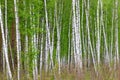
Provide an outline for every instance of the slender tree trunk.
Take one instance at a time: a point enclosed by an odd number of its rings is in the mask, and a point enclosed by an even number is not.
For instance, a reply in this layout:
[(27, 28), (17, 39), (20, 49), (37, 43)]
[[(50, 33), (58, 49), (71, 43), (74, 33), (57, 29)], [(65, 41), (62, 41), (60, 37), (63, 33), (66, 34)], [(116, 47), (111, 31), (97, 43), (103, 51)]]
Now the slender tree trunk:
[[(51, 44), (50, 46), (50, 32), (48, 22), (48, 16), (47, 9), (46, 0), (44, 0), (45, 11), (45, 15), (46, 25), (46, 56), (45, 54), (46, 58), (46, 65), (45, 63), (46, 67), (46, 71), (47, 71), (47, 67), (48, 63), (47, 64), (48, 60), (47, 62), (48, 58), (48, 55)], [(50, 56), (52, 56), (51, 53)], [(51, 52), (51, 51), (50, 50), (50, 52)]]
[[(100, 1), (101, 13), (101, 17), (100, 21), (101, 19), (101, 24), (100, 24), (103, 29), (103, 33), (105, 45), (105, 61), (110, 67), (110, 63), (109, 65), (110, 61), (108, 51), (108, 49), (107, 38), (104, 26), (103, 16), (103, 4), (101, 0)], [(108, 25), (105, 26), (106, 28), (107, 26)], [(106, 21), (107, 21), (107, 20), (106, 19)]]
[(86, 9), (85, 8), (86, 16), (86, 27), (87, 31), (88, 35), (87, 33), (88, 39), (88, 49), (89, 47), (92, 55), (92, 59), (95, 71), (96, 72), (97, 72), (96, 69), (96, 64), (94, 56), (94, 54), (92, 46), (90, 36), (90, 34), (89, 25), (90, 27), (89, 22), (89, 0), (87, 1), (88, 3), (87, 5), (85, 0), (84, 3), (85, 1), (85, 5)]
[(85, 39), (84, 30), (85, 32), (84, 28), (84, 24), (83, 26), (84, 22), (83, 23), (84, 15), (84, 0), (82, 0), (82, 11), (81, 15), (82, 13), (81, 18), (81, 28), (82, 40), (81, 38), (82, 42), (81, 40), (82, 44), (82, 48), (84, 55), (84, 62), (83, 60), (84, 64), (83, 64), (85, 68), (87, 65), (87, 58), (86, 45), (84, 37)]
[(15, 16), (16, 30), (16, 40), (17, 54), (17, 74), (18, 80), (20, 80), (20, 55), (21, 49), (20, 36), (19, 28), (19, 24), (18, 11), (17, 2), (18, 1), (14, 0), (14, 6), (15, 12)]
[(50, 59), (51, 59), (50, 62), (51, 66), (50, 64), (51, 70), (54, 66), (53, 61), (53, 55), (54, 43), (54, 31), (55, 25), (53, 28), (52, 35), (52, 39), (50, 47), (50, 56), (51, 54)]
[(72, 9), (70, 13), (69, 24), (69, 29), (68, 33), (69, 43), (68, 47), (69, 45), (68, 50), (68, 64), (69, 68), (68, 69), (70, 68), (72, 60), (71, 62), (71, 59), (73, 56), (71, 52), (71, 25), (72, 13)]
[(48, 43), (47, 34), (46, 34), (45, 47), (45, 66), (44, 64), (45, 68), (46, 73), (48, 69)]
[(57, 32), (57, 49), (56, 53), (58, 62), (59, 68), (59, 70), (58, 70), (60, 74), (60, 27), (58, 22), (57, 11), (57, 3), (55, 3), (55, 14), (56, 20)]
[(72, 9), (73, 15), (72, 19), (73, 17), (72, 26), (72, 30), (73, 36), (72, 34), (73, 39), (73, 43), (74, 47), (73, 45), (74, 49), (74, 54), (75, 64), (75, 68), (77, 63), (76, 56), (77, 56), (76, 54), (76, 50), (75, 46), (76, 48), (75, 39), (75, 32), (76, 22), (75, 15), (76, 17), (75, 12), (75, 0), (72, 0)]
[[(35, 18), (34, 15), (35, 17), (35, 13), (33, 11), (31, 17), (32, 24), (31, 28), (32, 28), (34, 32), (32, 36), (32, 46), (33, 46), (32, 50), (33, 54), (34, 52), (36, 53), (32, 56), (34, 56), (32, 61), (33, 63), (33, 69), (32, 67), (33, 71), (33, 78), (34, 80), (38, 80), (38, 74), (37, 70), (38, 72), (37, 65), (37, 33), (35, 33), (36, 26), (35, 22)], [(34, 10), (35, 9), (34, 5), (31, 4), (31, 10)], [(34, 16), (32, 16), (33, 14)]]
[(119, 50), (118, 45), (118, 0), (115, 0), (115, 50), (116, 62), (118, 65), (119, 61), (119, 51), (118, 48)]
[(5, 38), (4, 30), (3, 26), (2, 13), (1, 8), (1, 4), (0, 6), (0, 18), (1, 30), (2, 35), (3, 47), (3, 53), (5, 56), (6, 63), (7, 67), (7, 72), (9, 76), (9, 79), (12, 80), (12, 73), (11, 73), (9, 61), (8, 56), (8, 50)]
[(98, 63), (99, 66), (100, 62), (100, 21), (99, 16), (100, 4), (100, 0), (98, 0), (97, 9), (97, 30), (96, 28), (97, 32), (96, 31), (97, 35), (97, 41), (96, 45), (97, 57), (98, 61), (97, 59)]
[(44, 24), (44, 19), (42, 19), (42, 29), (41, 40), (40, 51), (41, 49), (40, 54), (40, 75), (42, 78), (41, 74), (42, 72), (43, 60), (43, 34), (44, 36), (43, 31), (43, 24), (44, 26), (43, 22)]
[(113, 58), (113, 34), (114, 30), (113, 32), (114, 28), (113, 30), (114, 24), (114, 8), (113, 6), (112, 15), (112, 22), (111, 33), (111, 37), (110, 50), (110, 57), (111, 63), (114, 59)]
[[(8, 41), (8, 34), (7, 21), (7, 0), (5, 0), (5, 35), (6, 45), (8, 48), (8, 43), (7, 45)], [(5, 58), (4, 60), (5, 57), (3, 53), (3, 69), (5, 72)], [(8, 54), (8, 56), (9, 56), (9, 55)]]

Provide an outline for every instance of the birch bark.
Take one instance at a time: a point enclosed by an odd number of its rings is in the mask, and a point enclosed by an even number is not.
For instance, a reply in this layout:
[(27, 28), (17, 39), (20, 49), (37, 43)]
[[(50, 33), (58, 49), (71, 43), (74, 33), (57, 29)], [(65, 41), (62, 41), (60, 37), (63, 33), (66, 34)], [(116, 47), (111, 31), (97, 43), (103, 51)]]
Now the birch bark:
[(16, 40), (17, 54), (17, 74), (18, 80), (20, 80), (20, 57), (21, 47), (20, 38), (19, 25), (19, 20), (18, 13), (17, 0), (14, 0), (14, 6), (15, 12), (15, 16), (16, 30)]
[(58, 62), (59, 67), (59, 71), (58, 69), (60, 75), (60, 27), (58, 22), (57, 13), (57, 3), (55, 3), (55, 14), (56, 20), (57, 32), (57, 49), (56, 53)]
[(7, 72), (9, 76), (9, 79), (12, 80), (12, 73), (11, 73), (9, 61), (8, 56), (8, 50), (5, 38), (4, 30), (3, 26), (2, 13), (1, 8), (1, 4), (0, 7), (0, 23), (2, 36), (3, 46), (3, 53), (5, 56), (6, 63), (7, 67)]
[(97, 59), (98, 62), (98, 66), (100, 63), (100, 20), (99, 15), (100, 17), (99, 13), (100, 7), (100, 0), (98, 0), (97, 9), (97, 30), (96, 28), (97, 32), (97, 40), (96, 47), (97, 53), (97, 57), (98, 61)]
[(111, 33), (111, 37), (110, 50), (110, 59), (112, 63), (113, 57), (113, 32), (114, 28), (113, 30), (114, 24), (114, 9), (113, 7), (112, 14), (112, 22)]
[(44, 23), (43, 25), (44, 19), (42, 19), (42, 32), (41, 37), (42, 35), (41, 40), (41, 42), (40, 51), (41, 49), (40, 54), (40, 77), (41, 75), (43, 62), (43, 34), (44, 36), (43, 31), (43, 27)]
[[(80, 20), (79, 22), (80, 18), (79, 14), (80, 16), (79, 11), (79, 1), (73, 0), (72, 1), (72, 7), (73, 15), (73, 19), (72, 24), (74, 33), (73, 31), (73, 38), (76, 38), (74, 39), (75, 43), (74, 42), (75, 52), (74, 54), (75, 58), (75, 66), (78, 70), (82, 68), (82, 58), (81, 60), (82, 57), (81, 48), (80, 44), (81, 46), (80, 37)], [(77, 9), (75, 7), (76, 5)], [(76, 4), (76, 2), (77, 2), (77, 3)]]
[(115, 0), (115, 47), (116, 51), (115, 49), (116, 57), (116, 61), (118, 65), (119, 62), (119, 52), (118, 48), (119, 50), (118, 45), (118, 0)]
[(75, 32), (76, 22), (75, 15), (76, 17), (75, 12), (75, 0), (72, 0), (72, 7), (73, 15), (72, 19), (73, 17), (72, 24), (72, 30), (73, 36), (72, 34), (73, 39), (73, 43), (74, 47), (73, 45), (74, 49), (74, 54), (75, 64), (75, 68), (77, 63), (77, 58), (75, 57), (77, 57), (76, 53), (76, 49), (75, 38)]
[(84, 1), (85, 5), (86, 9), (85, 8), (86, 16), (86, 27), (87, 31), (88, 35), (87, 33), (88, 41), (88, 49), (89, 47), (92, 55), (92, 59), (95, 71), (96, 72), (97, 72), (96, 69), (96, 64), (94, 56), (94, 54), (91, 42), (90, 36), (89, 23), (89, 0), (87, 1), (88, 3), (87, 5), (85, 0)]
[[(103, 33), (105, 45), (105, 62), (110, 66), (109, 62), (110, 62), (108, 51), (108, 49), (107, 38), (104, 26), (103, 15), (103, 4), (101, 0), (100, 1), (101, 13), (101, 19), (100, 17), (101, 23), (102, 24), (100, 24), (103, 29)], [(106, 25), (105, 27), (107, 27), (107, 22)], [(107, 20), (106, 19), (106, 21), (107, 21)]]

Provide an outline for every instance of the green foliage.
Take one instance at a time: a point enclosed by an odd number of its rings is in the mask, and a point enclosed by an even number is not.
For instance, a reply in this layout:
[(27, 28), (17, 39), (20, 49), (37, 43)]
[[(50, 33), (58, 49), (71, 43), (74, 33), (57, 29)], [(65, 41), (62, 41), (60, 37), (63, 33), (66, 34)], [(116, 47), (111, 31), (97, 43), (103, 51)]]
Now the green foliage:
[[(22, 48), (21, 55), (21, 62), (24, 63), (28, 58), (28, 63), (25, 65), (29, 65), (30, 69), (29, 69), (32, 76), (33, 65), (34, 66), (35, 66), (33, 62), (36, 58), (38, 61), (40, 57), (39, 57), (41, 42), (41, 37), (43, 32), (43, 56), (44, 54), (45, 57), (44, 52), (45, 54), (46, 30), (45, 11), (44, 0), (19, 0), (17, 4), (18, 8), (19, 24), (20, 35)], [(48, 21), (50, 33), (50, 36), (49, 36), (52, 42), (52, 34), (55, 34), (54, 35), (54, 39), (53, 54), (54, 67), (54, 71), (57, 71), (59, 66), (56, 58), (57, 38), (57, 30), (56, 21), (58, 21), (58, 23), (60, 30), (60, 57), (62, 60), (64, 56), (65, 57), (66, 61), (69, 54), (71, 56), (69, 52), (68, 54), (69, 44), (69, 38), (72, 43), (72, 15), (73, 17), (72, 8), (72, 0), (46, 0), (47, 2)], [(103, 4), (103, 18), (106, 36), (107, 40), (107, 44), (109, 52), (110, 52), (111, 38), (112, 19), (113, 9), (115, 8), (114, 1), (116, 0), (102, 0)], [(95, 32), (97, 28), (96, 26), (97, 24), (96, 19), (97, 21), (97, 12), (98, 0), (89, 0), (90, 2), (89, 19), (90, 37), (94, 54), (95, 58), (96, 61), (97, 59), (96, 49), (97, 37), (97, 32)], [(7, 0), (7, 14), (8, 34), (10, 40), (10, 45), (14, 42), (14, 48), (12, 48), (13, 55), (16, 55), (16, 40), (16, 36), (14, 36), (16, 26), (15, 25), (15, 17), (14, 4), (14, 0)], [(83, 52), (82, 54), (84, 60), (85, 57), (88, 58), (89, 53), (92, 53), (89, 51), (88, 36), (86, 24), (86, 11), (85, 13), (86, 8), (84, 3), (82, 3), (82, 0), (78, 0), (80, 1), (80, 20), (81, 22), (82, 12), (82, 4), (84, 4), (84, 7), (83, 12), (84, 10), (83, 19), (83, 30), (81, 30), (81, 34), (83, 31), (83, 35), (82, 33), (81, 36), (84, 35), (84, 37), (85, 45), (83, 42), (83, 37), (81, 37), (82, 39), (82, 51), (83, 51), (83, 47), (84, 45), (86, 49), (86, 53)], [(100, 54), (101, 62), (104, 62), (105, 52), (105, 41), (103, 31), (103, 25), (98, 27), (102, 28), (101, 29), (101, 31), (100, 36), (101, 34), (100, 43)], [(120, 22), (120, 5), (118, 5), (118, 36), (119, 50), (120, 48)], [(3, 17), (2, 15), (3, 19), (4, 24), (5, 24), (4, 20), (5, 14), (5, 0), (0, 0), (0, 4), (2, 7)], [(32, 39), (35, 34), (37, 34), (37, 38), (39, 39), (37, 45), (37, 49), (32, 42)], [(25, 38), (26, 34), (28, 37), (28, 52), (25, 52), (24, 48), (25, 42)], [(115, 26), (116, 22), (114, 18), (113, 25), (113, 44), (115, 44), (115, 39), (116, 41), (115, 34)], [(87, 72), (89, 73), (85, 73), (86, 78), (83, 80), (89, 80), (91, 77), (91, 75), (89, 71)], [(107, 80), (109, 76), (108, 74), (106, 78), (105, 76), (101, 74), (105, 72), (104, 71), (100, 71), (101, 75)], [(56, 20), (55, 11), (55, 3), (57, 6), (56, 5), (57, 9), (57, 19), (59, 20)], [(100, 21), (101, 19), (101, 7), (99, 10), (99, 15)], [(113, 45), (113, 54), (115, 57), (115, 45)], [(67, 79), (66, 76), (62, 75), (66, 80), (68, 79), (69, 80), (70, 75), (69, 74)], [(76, 77), (74, 74), (70, 74), (73, 76), (70, 78), (74, 79)], [(69, 31), (69, 27), (71, 32), (70, 34), (70, 38), (68, 37)], [(54, 78), (54, 76), (53, 76), (49, 79), (53, 80)], [(43, 26), (42, 24), (42, 20), (44, 20), (43, 22)], [(91, 54), (90, 54), (90, 58), (92, 58)], [(113, 65), (113, 63), (110, 63), (110, 65)], [(65, 75), (68, 74), (66, 71)], [(12, 42), (12, 40), (15, 40), (15, 41)], [(53, 28), (54, 29), (54, 33), (53, 32)], [(85, 3), (88, 4), (88, 3), (89, 2)], [(79, 23), (82, 24), (82, 22)], [(88, 0), (83, 0), (86, 1)], [(119, 0), (117, 1), (120, 2)], [(91, 63), (92, 65), (92, 60)], [(101, 25), (101, 21), (100, 22)]]

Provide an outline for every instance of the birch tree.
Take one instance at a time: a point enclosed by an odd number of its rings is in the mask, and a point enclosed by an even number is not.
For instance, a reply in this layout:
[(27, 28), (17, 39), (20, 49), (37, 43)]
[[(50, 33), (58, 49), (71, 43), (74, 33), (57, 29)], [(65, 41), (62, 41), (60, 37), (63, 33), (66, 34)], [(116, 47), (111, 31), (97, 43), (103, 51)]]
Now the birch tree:
[(3, 44), (3, 55), (5, 55), (5, 57), (7, 68), (7, 72), (9, 76), (9, 79), (12, 80), (12, 75), (9, 62), (8, 55), (8, 50), (5, 38), (4, 30), (2, 17), (1, 4), (0, 6), (0, 21), (1, 31)]
[[(88, 50), (90, 50), (91, 51), (92, 59), (95, 71), (97, 72), (96, 69), (96, 64), (94, 56), (94, 54), (91, 42), (90, 36), (89, 23), (89, 7), (90, 9), (89, 4), (89, 0), (87, 1), (88, 2), (84, 1), (85, 5), (85, 9), (86, 17), (86, 27), (87, 31), (88, 35), (87, 33), (88, 41), (87, 39), (88, 43)], [(86, 5), (86, 3), (87, 3), (87, 4)]]
[[(78, 67), (78, 70), (82, 68), (82, 58), (81, 60), (82, 56), (81, 58), (82, 54), (80, 48), (81, 47), (80, 44), (80, 28), (79, 24), (80, 24), (79, 21), (80, 23), (79, 19), (80, 19), (78, 16), (79, 16), (79, 12), (76, 12), (75, 7), (76, 5), (78, 9), (79, 9), (78, 5), (79, 7), (79, 3), (77, 6), (76, 1), (77, 0), (72, 0), (72, 4), (73, 18), (72, 24), (73, 30), (72, 28), (73, 34), (73, 39), (74, 37), (73, 41), (74, 39), (74, 44), (73, 42), (75, 49), (74, 47), (75, 52), (74, 50), (75, 62), (75, 67), (79, 66)], [(77, 15), (77, 19), (76, 20), (76, 15)], [(77, 21), (78, 23), (76, 23)], [(78, 3), (78, 2), (77, 1), (77, 3)], [(78, 11), (79, 11), (79, 10), (78, 10)]]
[(60, 27), (58, 22), (57, 11), (57, 3), (55, 3), (55, 14), (56, 20), (57, 32), (57, 49), (56, 54), (59, 67), (59, 70), (58, 70), (60, 74)]
[(111, 37), (110, 50), (110, 59), (112, 63), (113, 57), (113, 34), (114, 30), (113, 32), (114, 28), (113, 30), (114, 26), (114, 8), (113, 6), (112, 13), (112, 19), (111, 32)]
[[(110, 66), (109, 62), (110, 63), (109, 53), (108, 55), (108, 49), (107, 38), (105, 30), (105, 28), (103, 28), (108, 26), (104, 24), (103, 17), (103, 4), (101, 0), (100, 1), (101, 13), (101, 19), (100, 20), (101, 24), (100, 24), (103, 29), (103, 33), (105, 46), (105, 61), (108, 65), (109, 63), (109, 67)], [(107, 20), (106, 19), (106, 21), (107, 21)], [(105, 25), (105, 26), (104, 27), (104, 25)]]
[[(35, 32), (35, 26), (36, 28), (34, 21), (35, 23), (35, 16), (33, 18), (31, 15), (32, 19), (32, 27), (31, 27), (34, 31), (32, 38), (33, 49), (32, 47), (33, 53), (35, 51), (37, 54), (37, 34)], [(38, 75), (37, 77), (38, 73), (37, 70), (38, 72), (37, 67), (37, 55), (36, 54), (32, 55), (34, 56), (33, 61), (33, 78), (34, 80), (38, 80)], [(31, 4), (32, 8), (31, 6), (32, 10), (34, 10), (34, 5)], [(35, 13), (33, 11), (33, 15), (35, 15)]]
[[(48, 16), (47, 9), (46, 0), (44, 0), (45, 11), (45, 15), (46, 27), (46, 50), (45, 54), (46, 52), (45, 57), (45, 67), (46, 65), (45, 70), (47, 73), (48, 63), (48, 56), (49, 48), (50, 44), (48, 43), (51, 41), (47, 41), (50, 40), (50, 33), (49, 30), (48, 25), (49, 27), (48, 22)], [(48, 38), (49, 38), (49, 39), (48, 39)]]
[(100, 18), (99, 12), (100, 14), (100, 0), (98, 0), (97, 9), (97, 41), (96, 46), (97, 54), (98, 62), (98, 66), (100, 63), (100, 20), (99, 16)]
[(117, 63), (119, 63), (119, 52), (118, 48), (119, 50), (118, 45), (118, 0), (115, 0), (115, 49), (116, 47), (115, 51), (116, 61), (115, 65)]
[(17, 70), (18, 80), (20, 80), (20, 56), (21, 48), (20, 37), (19, 26), (19, 22), (18, 11), (17, 2), (18, 1), (14, 0), (14, 6), (15, 12), (15, 16), (16, 30), (16, 40), (17, 54)]
[(40, 77), (41, 75), (43, 63), (43, 34), (44, 36), (43, 31), (44, 19), (42, 19), (42, 32), (41, 37), (42, 35), (41, 40), (40, 51), (41, 49), (40, 54)]

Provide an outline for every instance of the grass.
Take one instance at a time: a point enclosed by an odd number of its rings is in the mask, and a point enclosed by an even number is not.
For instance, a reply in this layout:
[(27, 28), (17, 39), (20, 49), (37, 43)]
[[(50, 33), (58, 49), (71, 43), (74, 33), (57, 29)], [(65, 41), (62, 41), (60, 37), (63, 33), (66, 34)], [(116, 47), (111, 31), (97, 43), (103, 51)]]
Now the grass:
[[(120, 80), (120, 76), (119, 78), (120, 72), (120, 66), (116, 67), (118, 68), (111, 67), (104, 65), (103, 65), (99, 67), (97, 73), (97, 75), (93, 68), (93, 66), (90, 67), (86, 69), (80, 70), (82, 71), (77, 71), (72, 67), (68, 68), (68, 66), (64, 66), (61, 70), (61, 74), (60, 75), (56, 69), (53, 69), (53, 70), (46, 73), (44, 72), (46, 71), (42, 71), (41, 75), (38, 75), (38, 80)], [(24, 73), (26, 72), (21, 72), (21, 80), (33, 80), (32, 76), (31, 76), (27, 78), (26, 74)], [(0, 80), (7, 80), (7, 77), (4, 75), (6, 74), (0, 73)], [(16, 74), (13, 75), (14, 80), (17, 80)]]

